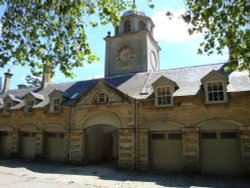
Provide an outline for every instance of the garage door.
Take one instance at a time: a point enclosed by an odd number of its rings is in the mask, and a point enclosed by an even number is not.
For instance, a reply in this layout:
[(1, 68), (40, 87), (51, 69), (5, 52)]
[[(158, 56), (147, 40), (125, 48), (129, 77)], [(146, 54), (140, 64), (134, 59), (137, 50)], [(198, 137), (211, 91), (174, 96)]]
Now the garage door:
[(46, 151), (47, 160), (50, 161), (56, 161), (60, 162), (64, 161), (64, 133), (47, 133)]
[(201, 164), (202, 172), (208, 174), (229, 175), (240, 175), (241, 173), (240, 147), (239, 138), (238, 132), (234, 130), (218, 130), (216, 131), (205, 131), (201, 132), (200, 138), (201, 142)]
[(11, 133), (6, 131), (2, 131), (1, 133), (0, 131), (0, 156), (3, 157), (10, 157), (11, 153), (11, 142), (12, 136), (11, 138)]
[(151, 162), (152, 170), (157, 171), (161, 171), (178, 172), (182, 171), (183, 167), (182, 140), (182, 136), (181, 132), (151, 132), (150, 137), (150, 158)]
[(34, 159), (35, 154), (36, 138), (36, 133), (30, 132), (21, 132), (21, 157), (25, 159)]

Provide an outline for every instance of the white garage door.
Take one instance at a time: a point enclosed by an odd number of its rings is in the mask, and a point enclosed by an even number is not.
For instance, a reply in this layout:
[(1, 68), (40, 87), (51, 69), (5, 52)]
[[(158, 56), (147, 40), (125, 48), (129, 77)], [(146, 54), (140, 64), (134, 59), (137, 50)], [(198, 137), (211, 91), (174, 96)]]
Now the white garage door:
[(182, 149), (183, 151), (182, 144), (182, 133), (180, 132), (152, 132), (150, 135), (150, 158), (151, 162), (152, 170), (157, 171), (161, 171), (178, 172), (182, 171), (183, 167), (183, 158)]
[(35, 155), (36, 138), (36, 133), (30, 132), (21, 132), (21, 157), (25, 159), (34, 159)]
[(60, 162), (64, 161), (64, 133), (54, 133), (50, 132), (52, 133), (47, 133), (46, 151), (47, 159), (49, 161), (56, 161)]
[(0, 156), (3, 157), (10, 157), (11, 153), (11, 133), (6, 131), (2, 131), (1, 133), (0, 131)]
[(208, 174), (229, 175), (240, 175), (241, 173), (240, 147), (239, 136), (237, 131), (233, 130), (219, 130), (215, 131), (209, 130), (211, 131), (205, 131), (201, 132), (200, 138), (201, 142), (201, 164), (202, 172)]

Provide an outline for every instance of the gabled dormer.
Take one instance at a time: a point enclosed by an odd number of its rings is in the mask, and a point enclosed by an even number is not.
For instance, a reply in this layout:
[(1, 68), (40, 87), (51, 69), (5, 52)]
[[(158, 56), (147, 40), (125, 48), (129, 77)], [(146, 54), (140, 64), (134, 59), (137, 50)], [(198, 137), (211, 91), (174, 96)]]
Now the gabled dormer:
[(76, 102), (77, 104), (75, 105), (101, 105), (111, 103), (124, 102), (128, 102), (132, 100), (130, 97), (105, 81), (103, 80), (98, 80), (80, 97), (79, 98)]
[(29, 93), (26, 95), (25, 94), (24, 101), (24, 113), (27, 114), (33, 114), (34, 108), (34, 106), (38, 104), (43, 101), (44, 101), (45, 97), (44, 99), (44, 96), (36, 93), (31, 92)]
[(222, 103), (228, 102), (227, 90), (228, 78), (228, 77), (224, 75), (217, 71), (213, 70), (201, 79), (201, 82), (205, 92), (205, 101), (207, 104)]
[(175, 91), (178, 87), (178, 85), (174, 81), (167, 78), (167, 77), (162, 76), (156, 80), (152, 85), (152, 86), (154, 89), (154, 94), (155, 106), (160, 107), (171, 106), (174, 104), (173, 95)]
[(61, 105), (62, 102), (66, 99), (70, 97), (68, 93), (64, 92), (65, 91), (57, 90), (56, 89), (54, 90), (50, 93), (48, 97), (49, 97), (49, 111), (50, 113), (54, 113), (55, 114), (60, 113)]
[(4, 116), (8, 116), (11, 115), (11, 107), (12, 107), (22, 102), (22, 100), (11, 94), (7, 94), (3, 99), (3, 114)]

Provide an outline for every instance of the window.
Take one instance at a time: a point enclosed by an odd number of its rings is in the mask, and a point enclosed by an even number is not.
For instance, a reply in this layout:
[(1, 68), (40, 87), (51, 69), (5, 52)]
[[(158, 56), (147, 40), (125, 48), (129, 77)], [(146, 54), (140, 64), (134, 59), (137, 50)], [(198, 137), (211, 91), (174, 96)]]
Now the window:
[(33, 110), (34, 100), (28, 100), (26, 101), (25, 112), (27, 114), (32, 114), (33, 112)]
[(210, 102), (221, 102), (225, 101), (225, 91), (223, 86), (223, 82), (210, 82), (208, 83), (207, 84), (207, 101)]
[(221, 132), (221, 139), (237, 139), (237, 135), (236, 132)]
[(58, 98), (53, 98), (51, 99), (50, 108), (50, 112), (55, 113), (61, 112), (60, 111), (60, 99)]
[(131, 25), (129, 20), (128, 20), (124, 22), (124, 32), (126, 33), (131, 31)]
[(165, 138), (165, 134), (161, 133), (155, 133), (151, 134), (151, 139), (154, 140), (164, 140)]
[(96, 97), (95, 99), (95, 103), (105, 103), (109, 102), (109, 98), (107, 94), (104, 92), (99, 92)]
[(6, 102), (8, 103), (4, 103), (3, 115), (7, 115), (6, 116), (10, 115), (11, 111), (10, 113), (10, 109), (12, 105), (12, 103), (10, 102)]
[(216, 139), (217, 138), (216, 133), (217, 132), (204, 132), (206, 133), (201, 133), (201, 139)]
[(181, 140), (182, 138), (182, 134), (180, 133), (169, 133), (168, 135), (168, 139), (171, 140)]
[(139, 30), (142, 31), (140, 30), (145, 30), (146, 29), (146, 25), (143, 21), (139, 21)]
[(165, 106), (172, 105), (172, 91), (171, 87), (159, 87), (161, 88), (156, 88), (156, 105), (159, 106)]

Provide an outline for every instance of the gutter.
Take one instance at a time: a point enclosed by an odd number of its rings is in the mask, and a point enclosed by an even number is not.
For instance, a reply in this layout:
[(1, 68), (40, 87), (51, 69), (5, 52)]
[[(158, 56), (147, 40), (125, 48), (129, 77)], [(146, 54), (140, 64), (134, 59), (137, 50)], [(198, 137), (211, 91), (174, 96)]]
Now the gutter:
[(135, 170), (137, 170), (138, 166), (138, 156), (139, 140), (139, 125), (138, 121), (139, 117), (138, 119), (139, 110), (138, 106), (139, 102), (138, 100), (134, 100), (134, 116), (135, 132), (135, 147), (134, 152), (135, 156), (134, 157)]

